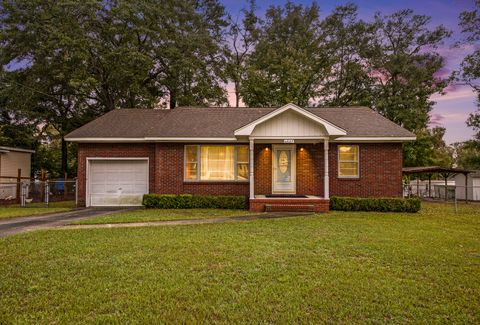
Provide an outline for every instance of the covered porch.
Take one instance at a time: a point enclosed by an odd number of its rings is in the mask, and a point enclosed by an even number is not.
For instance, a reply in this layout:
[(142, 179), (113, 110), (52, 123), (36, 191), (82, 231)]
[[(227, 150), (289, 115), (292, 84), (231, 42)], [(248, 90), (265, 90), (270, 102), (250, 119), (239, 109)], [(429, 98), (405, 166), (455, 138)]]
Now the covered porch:
[(235, 132), (236, 138), (249, 141), (249, 198), (250, 210), (258, 212), (265, 211), (294, 211), (327, 212), (329, 208), (329, 154), (330, 140), (347, 133), (343, 130), (299, 107), (289, 104), (243, 127)]
[(329, 204), (329, 139), (312, 140), (298, 139), (287, 139), (290, 143), (284, 143), (277, 139), (268, 140), (264, 139), (256, 143), (255, 139), (251, 139), (250, 145), (249, 194), (250, 210), (258, 212), (265, 211), (292, 211), (327, 212)]

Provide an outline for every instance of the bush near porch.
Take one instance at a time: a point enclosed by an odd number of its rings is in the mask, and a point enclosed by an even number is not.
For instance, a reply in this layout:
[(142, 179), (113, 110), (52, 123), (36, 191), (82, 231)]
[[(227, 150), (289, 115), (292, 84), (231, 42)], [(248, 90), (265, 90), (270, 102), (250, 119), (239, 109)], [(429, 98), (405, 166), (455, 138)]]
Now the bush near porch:
[(347, 211), (362, 211), (393, 212), (405, 212), (414, 213), (419, 211), (421, 207), (421, 202), (419, 198), (363, 198), (341, 197), (330, 197), (330, 210)]
[(177, 195), (167, 194), (160, 195), (158, 194), (146, 194), (143, 198), (143, 205), (147, 208), (170, 209), (197, 209), (201, 208), (206, 209), (245, 209), (246, 207), (247, 201), (245, 196), (200, 196), (188, 194)]

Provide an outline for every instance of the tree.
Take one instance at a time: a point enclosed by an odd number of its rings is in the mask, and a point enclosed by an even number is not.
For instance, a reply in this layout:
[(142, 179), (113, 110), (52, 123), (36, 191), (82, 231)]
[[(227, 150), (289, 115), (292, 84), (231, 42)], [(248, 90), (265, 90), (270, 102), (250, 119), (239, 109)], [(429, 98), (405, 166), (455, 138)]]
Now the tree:
[(369, 105), (372, 101), (372, 88), (373, 84), (369, 69), (365, 61), (364, 55), (369, 47), (372, 40), (371, 36), (375, 26), (366, 23), (358, 19), (357, 15), (358, 7), (352, 4), (343, 6), (339, 6), (335, 8), (332, 14), (325, 18), (322, 24), (322, 31), (324, 35), (326, 44), (326, 50), (330, 59), (331, 69), (325, 79), (324, 84), (320, 91), (320, 102), (322, 106), (340, 106)]
[(9, 96), (3, 107), (7, 116), (15, 116), (15, 123), (22, 121), (20, 117), (36, 128), (53, 127), (60, 138), (62, 173), (68, 171), (68, 146), (64, 139), (67, 133), (109, 110), (125, 107), (152, 108), (169, 99), (173, 109), (176, 105), (203, 105), (225, 102), (226, 97), (221, 84), (223, 80), (221, 76), (224, 8), (215, 1), (170, 1), (148, 0), (139, 2), (121, 1), (64, 1), (25, 0), (13, 1), (1, 0), (0, 5), (0, 64), (9, 68), (2, 75), (3, 92)]
[(376, 27), (375, 40), (366, 55), (369, 67), (375, 80), (371, 106), (376, 110), (391, 120), (411, 131), (418, 132), (427, 127), (429, 120), (429, 113), (432, 109), (434, 102), (428, 98), (435, 93), (442, 92), (448, 81), (435, 76), (444, 64), (444, 60), (435, 50), (451, 33), (441, 25), (431, 30), (428, 27), (432, 18), (422, 15), (414, 15), (412, 10), (407, 9), (399, 11), (387, 16), (376, 13), (374, 23)]
[(480, 51), (478, 42), (480, 41), (480, 0), (475, 0), (475, 8), (471, 11), (465, 11), (460, 14), (460, 26), (463, 32), (466, 36), (463, 43), (476, 45), (474, 52), (466, 56), (462, 62), (460, 72), (456, 73), (457, 80), (463, 82), (471, 87), (477, 94), (477, 110), (473, 113), (470, 114), (466, 124), (475, 131), (475, 139), (480, 142)]
[(480, 169), (480, 142), (472, 140), (454, 144), (455, 151), (456, 153), (456, 157), (455, 161), (458, 167), (470, 170), (476, 170)]
[(447, 146), (443, 139), (445, 132), (445, 128), (441, 127), (435, 127), (431, 129), (424, 129), (417, 132), (417, 138), (415, 142), (404, 144), (404, 166), (427, 166), (432, 165), (446, 167), (452, 167), (453, 163), (453, 148)]
[(246, 77), (241, 92), (242, 97), (248, 106), (280, 106), (288, 102), (292, 102), (302, 106), (307, 106), (311, 100), (316, 97), (324, 76), (328, 70), (329, 64), (327, 53), (323, 48), (324, 43), (319, 16), (319, 6), (315, 3), (309, 6), (296, 5), (289, 1), (283, 7), (272, 6), (266, 11), (265, 19), (260, 25), (260, 31), (258, 37), (258, 43), (248, 59)]
[(133, 33), (140, 41), (146, 53), (154, 63), (148, 75), (153, 76), (159, 94), (169, 101), (171, 109), (180, 106), (200, 105), (205, 106), (226, 104), (227, 100), (224, 88), (225, 78), (223, 69), (225, 65), (223, 52), (224, 44), (224, 30), (226, 24), (224, 7), (215, 0), (205, 1), (171, 0), (165, 1), (151, 0), (139, 2), (126, 2), (121, 4), (127, 7), (125, 15), (130, 19), (130, 23), (133, 27)]
[(243, 18), (239, 22), (239, 18), (233, 19), (230, 17), (228, 33), (227, 34), (230, 39), (230, 45), (225, 49), (226, 63), (226, 74), (228, 79), (233, 82), (235, 95), (235, 107), (239, 107), (241, 96), (241, 89), (246, 76), (246, 63), (251, 52), (255, 48), (258, 37), (258, 27), (259, 19), (255, 14), (255, 1), (249, 0), (249, 9), (242, 9)]

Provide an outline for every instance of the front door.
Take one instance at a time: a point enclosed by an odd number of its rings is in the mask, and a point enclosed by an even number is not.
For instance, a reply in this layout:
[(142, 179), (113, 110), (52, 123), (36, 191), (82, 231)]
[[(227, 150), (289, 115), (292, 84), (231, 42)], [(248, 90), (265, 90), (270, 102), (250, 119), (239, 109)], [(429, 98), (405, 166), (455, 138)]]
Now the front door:
[(273, 163), (272, 192), (278, 194), (285, 193), (292, 194), (296, 194), (296, 149), (295, 145), (273, 145)]

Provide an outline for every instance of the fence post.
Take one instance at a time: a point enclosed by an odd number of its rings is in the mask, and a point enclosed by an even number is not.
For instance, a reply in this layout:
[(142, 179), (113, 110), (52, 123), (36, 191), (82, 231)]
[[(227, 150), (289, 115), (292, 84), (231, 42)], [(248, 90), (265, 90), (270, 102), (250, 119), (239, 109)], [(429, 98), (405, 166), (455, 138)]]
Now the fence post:
[(64, 199), (66, 202), (68, 195), (68, 190), (67, 183), (68, 175), (65, 171), (64, 176)]
[(20, 194), (21, 196), (21, 168), (19, 168), (17, 174), (17, 182), (16, 193), (16, 197), (17, 203), (21, 203)]
[(46, 207), (48, 208), (49, 204), (49, 185), (48, 181), (45, 181), (44, 191), (45, 195), (44, 193)]
[(20, 205), (21, 207), (25, 207), (26, 203), (25, 205), (25, 197), (26, 187), (23, 183), (21, 187), (20, 200)]
[(465, 178), (465, 203), (468, 204), (468, 173), (466, 173), (464, 174)]
[(45, 202), (45, 190), (46, 174), (44, 170), (42, 168), (41, 172), (40, 181), (40, 200), (41, 202)]
[(78, 178), (75, 178), (75, 207), (78, 208)]

